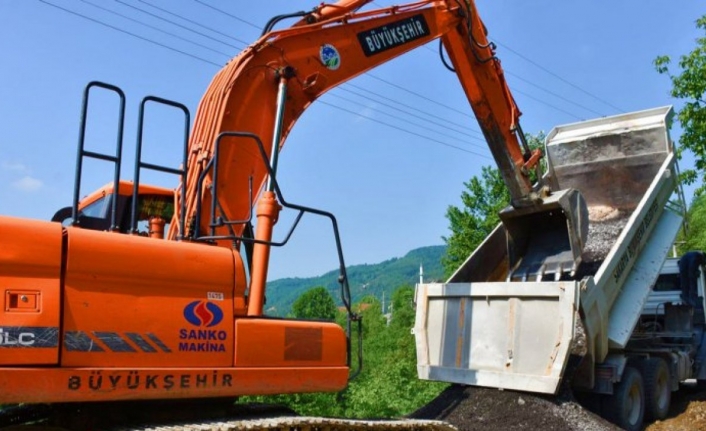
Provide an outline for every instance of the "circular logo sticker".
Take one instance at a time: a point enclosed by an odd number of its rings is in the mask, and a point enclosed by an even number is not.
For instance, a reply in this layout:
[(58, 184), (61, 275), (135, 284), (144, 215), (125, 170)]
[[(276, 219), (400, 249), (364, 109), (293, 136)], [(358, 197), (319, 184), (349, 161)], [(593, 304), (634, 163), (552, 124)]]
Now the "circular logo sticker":
[(223, 312), (217, 304), (207, 301), (197, 300), (188, 304), (184, 309), (183, 313), (186, 320), (194, 326), (203, 327), (211, 327), (219, 324), (223, 318)]
[(332, 45), (328, 44), (321, 45), (320, 52), (319, 51), (321, 61), (325, 67), (331, 70), (337, 70), (340, 66), (341, 61), (340, 56), (336, 48)]

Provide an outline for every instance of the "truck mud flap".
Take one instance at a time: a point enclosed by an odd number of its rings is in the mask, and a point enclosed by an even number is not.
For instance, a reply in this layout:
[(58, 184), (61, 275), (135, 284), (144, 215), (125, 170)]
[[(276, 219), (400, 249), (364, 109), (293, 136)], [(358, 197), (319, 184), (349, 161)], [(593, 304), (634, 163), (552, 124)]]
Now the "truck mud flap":
[(434, 380), (463, 384), (544, 393), (556, 393), (571, 349), (578, 306), (578, 283), (573, 281), (510, 283), (502, 282), (476, 283), (422, 284), (417, 286), (417, 304), (415, 333), (419, 379)]

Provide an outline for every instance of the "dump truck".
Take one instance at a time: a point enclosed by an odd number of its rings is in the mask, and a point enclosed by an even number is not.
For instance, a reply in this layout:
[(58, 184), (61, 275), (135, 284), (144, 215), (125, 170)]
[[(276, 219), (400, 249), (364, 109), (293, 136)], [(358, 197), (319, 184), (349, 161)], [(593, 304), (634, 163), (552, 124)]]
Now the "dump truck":
[(419, 378), (531, 392), (555, 394), (565, 385), (577, 394), (600, 404), (603, 415), (626, 429), (640, 429), (645, 414), (648, 418), (663, 418), (668, 411), (670, 395), (686, 379), (706, 380), (703, 303), (688, 303), (672, 291), (688, 281), (683, 273), (681, 283), (671, 282), (672, 295), (652, 293), (661, 271), (675, 278), (675, 263), (665, 263), (685, 216), (685, 204), (680, 185), (674, 145), (668, 134), (673, 108), (664, 107), (555, 127), (545, 141), (548, 169), (542, 180), (556, 189), (576, 188), (584, 196), (588, 207), (588, 219), (578, 220), (588, 233), (579, 264), (567, 274), (541, 262), (546, 251), (528, 246), (533, 236), (548, 236), (542, 224), (535, 223), (532, 230), (513, 229), (505, 220), (489, 235), (445, 283), (418, 284), (416, 296), (417, 306), (415, 326)]

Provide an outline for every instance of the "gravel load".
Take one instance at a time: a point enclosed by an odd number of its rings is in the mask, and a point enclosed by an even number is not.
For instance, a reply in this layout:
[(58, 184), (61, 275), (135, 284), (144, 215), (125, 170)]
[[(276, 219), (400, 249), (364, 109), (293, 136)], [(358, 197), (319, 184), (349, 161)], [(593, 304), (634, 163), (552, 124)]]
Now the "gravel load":
[(626, 225), (631, 213), (614, 210), (602, 212), (600, 217), (596, 213), (591, 211), (594, 207), (589, 208), (589, 230), (586, 244), (582, 254), (582, 260), (587, 263), (603, 261), (608, 254)]
[(605, 206), (593, 206), (589, 208), (589, 227), (586, 244), (582, 253), (582, 260), (576, 275), (575, 279), (579, 280), (587, 276), (591, 276), (595, 275), (625, 227), (632, 212), (630, 211), (620, 211), (614, 208)]
[(498, 389), (452, 385), (431, 402), (409, 416), (413, 418), (442, 420), (448, 422), (462, 431), (518, 431), (523, 430), (564, 431), (570, 430), (581, 431), (616, 431), (620, 429), (580, 406), (570, 395), (549, 396)]

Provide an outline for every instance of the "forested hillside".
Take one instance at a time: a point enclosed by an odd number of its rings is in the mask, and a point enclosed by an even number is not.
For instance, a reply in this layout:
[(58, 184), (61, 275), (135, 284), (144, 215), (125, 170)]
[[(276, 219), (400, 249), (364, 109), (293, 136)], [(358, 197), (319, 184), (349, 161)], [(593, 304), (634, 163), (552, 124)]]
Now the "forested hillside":
[[(403, 285), (412, 286), (418, 282), (420, 264), (424, 266), (424, 281), (439, 280), (443, 279), (443, 269), (441, 263), (441, 258), (446, 251), (446, 246), (429, 246), (410, 251), (403, 257), (390, 259), (377, 264), (354, 265), (347, 268), (353, 302), (357, 302), (366, 296), (373, 296), (379, 300), (383, 301), (383, 291), (388, 304), (394, 290)], [(289, 278), (272, 281), (267, 284), (267, 293), (266, 314), (274, 316), (286, 316), (290, 313), (293, 302), (302, 294), (313, 287), (322, 286), (328, 290), (338, 305), (340, 305), (340, 286), (337, 280), (339, 275), (338, 270), (334, 270), (320, 276), (308, 278)]]

